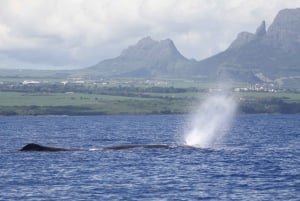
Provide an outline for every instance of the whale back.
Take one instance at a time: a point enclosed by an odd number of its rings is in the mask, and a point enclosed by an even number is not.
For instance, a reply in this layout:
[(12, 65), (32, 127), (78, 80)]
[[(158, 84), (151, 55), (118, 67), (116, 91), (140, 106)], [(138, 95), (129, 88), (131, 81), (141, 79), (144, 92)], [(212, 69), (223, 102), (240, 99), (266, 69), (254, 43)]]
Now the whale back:
[(159, 144), (139, 144), (141, 145), (137, 144), (130, 144), (126, 145), (118, 145), (105, 147), (102, 149), (107, 150), (115, 150), (132, 149), (138, 149), (136, 148), (145, 149), (156, 149), (163, 148), (168, 149), (173, 148), (175, 147), (171, 145)]
[(30, 143), (26, 145), (21, 149), (19, 150), (22, 151), (68, 151), (68, 149), (61, 148), (51, 147), (43, 146), (38, 144), (32, 143)]
[[(184, 147), (188, 148), (188, 146), (171, 145), (165, 144), (128, 144), (126, 145), (118, 145), (102, 147), (102, 150), (118, 150), (137, 149), (172, 149), (178, 147)], [(33, 143), (30, 143), (26, 145), (19, 151), (43, 151), (47, 152), (64, 151), (83, 151), (80, 149), (69, 149), (54, 147), (45, 146)]]

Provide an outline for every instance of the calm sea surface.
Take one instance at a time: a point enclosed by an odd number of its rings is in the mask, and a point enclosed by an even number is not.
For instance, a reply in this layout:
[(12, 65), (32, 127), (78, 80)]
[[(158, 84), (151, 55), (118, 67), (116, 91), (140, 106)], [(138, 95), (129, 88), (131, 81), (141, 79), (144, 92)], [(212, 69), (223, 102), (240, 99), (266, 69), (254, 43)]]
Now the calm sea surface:
[[(171, 149), (140, 149), (118, 150), (100, 150), (103, 146), (129, 144), (180, 144), (184, 126), (188, 117), (179, 115), (167, 116), (93, 116), (71, 117), (57, 116), (35, 117), (0, 117), (0, 200), (300, 200), (300, 115), (241, 115), (236, 117), (232, 128), (217, 146), (210, 148), (189, 148), (179, 147)], [(59, 152), (23, 152), (17, 151), (26, 144), (32, 142), (52, 146), (83, 149), (83, 151)]]

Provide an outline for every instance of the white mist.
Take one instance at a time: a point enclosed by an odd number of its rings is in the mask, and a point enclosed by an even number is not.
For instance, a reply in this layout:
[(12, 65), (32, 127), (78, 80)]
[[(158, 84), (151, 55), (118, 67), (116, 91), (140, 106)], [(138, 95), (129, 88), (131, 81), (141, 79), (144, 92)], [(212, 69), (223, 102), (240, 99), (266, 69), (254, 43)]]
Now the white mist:
[(189, 122), (189, 124), (184, 136), (184, 143), (189, 146), (193, 146), (197, 147), (206, 148), (212, 147), (218, 140), (222, 139), (226, 132), (229, 128), (234, 117), (236, 109), (236, 104), (233, 98), (229, 96), (225, 95), (212, 95), (203, 101), (201, 105), (199, 106)]

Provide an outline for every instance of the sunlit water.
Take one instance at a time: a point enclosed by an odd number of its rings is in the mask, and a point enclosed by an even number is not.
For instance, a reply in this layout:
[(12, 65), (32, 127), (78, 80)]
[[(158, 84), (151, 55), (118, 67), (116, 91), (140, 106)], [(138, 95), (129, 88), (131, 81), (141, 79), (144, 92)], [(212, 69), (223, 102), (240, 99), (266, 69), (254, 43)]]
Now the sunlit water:
[[(111, 145), (130, 144), (177, 144), (181, 142), (186, 123), (191, 117), (178, 115), (170, 116), (109, 116), (73, 117), (0, 117), (0, 200), (202, 200), (300, 200), (300, 115), (239, 115), (232, 121), (232, 126), (217, 146), (206, 148), (195, 148), (179, 147), (171, 149), (100, 150), (96, 148)], [(39, 143), (45, 145), (69, 148), (79, 148), (87, 151), (61, 152), (19, 152), (18, 149), (30, 142)]]

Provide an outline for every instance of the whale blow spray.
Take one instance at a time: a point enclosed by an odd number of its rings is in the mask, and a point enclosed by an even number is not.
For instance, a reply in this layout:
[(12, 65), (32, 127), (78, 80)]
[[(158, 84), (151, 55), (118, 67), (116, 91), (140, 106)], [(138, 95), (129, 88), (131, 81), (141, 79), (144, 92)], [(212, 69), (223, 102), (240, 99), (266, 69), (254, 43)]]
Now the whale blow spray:
[(209, 97), (203, 102), (192, 116), (190, 123), (184, 136), (184, 143), (189, 146), (192, 146), (204, 148), (212, 147), (215, 143), (223, 137), (227, 130), (230, 126), (235, 114), (236, 108), (236, 104), (233, 98), (229, 96), (223, 95), (214, 95)]

